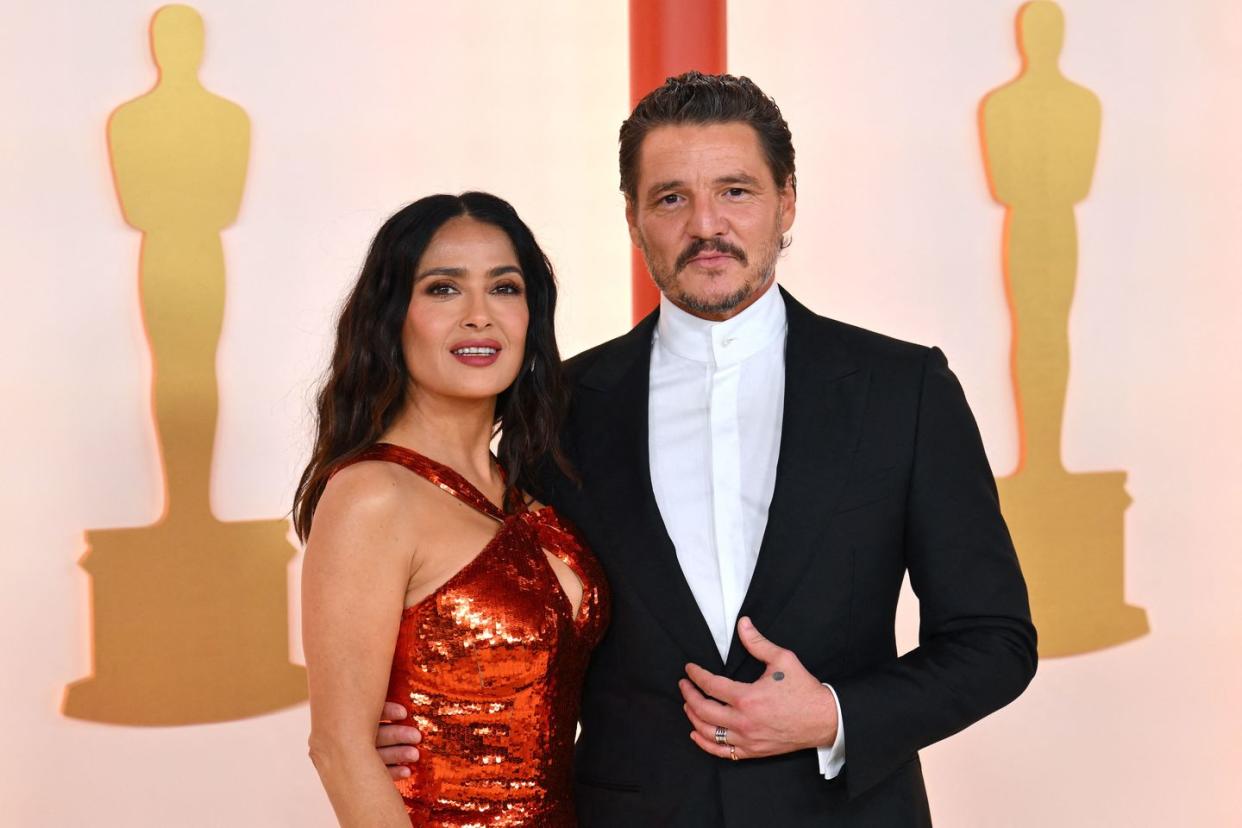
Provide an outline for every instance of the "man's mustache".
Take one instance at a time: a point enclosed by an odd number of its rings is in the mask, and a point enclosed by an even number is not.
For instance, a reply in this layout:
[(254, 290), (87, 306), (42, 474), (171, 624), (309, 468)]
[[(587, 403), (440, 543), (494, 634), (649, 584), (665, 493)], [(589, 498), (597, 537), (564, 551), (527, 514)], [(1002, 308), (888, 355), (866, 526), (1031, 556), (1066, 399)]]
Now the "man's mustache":
[(688, 246), (678, 257), (675, 264), (675, 272), (679, 272), (694, 258), (707, 251), (716, 252), (731, 256), (744, 266), (748, 263), (745, 252), (740, 248), (722, 240), (714, 239), (697, 239)]

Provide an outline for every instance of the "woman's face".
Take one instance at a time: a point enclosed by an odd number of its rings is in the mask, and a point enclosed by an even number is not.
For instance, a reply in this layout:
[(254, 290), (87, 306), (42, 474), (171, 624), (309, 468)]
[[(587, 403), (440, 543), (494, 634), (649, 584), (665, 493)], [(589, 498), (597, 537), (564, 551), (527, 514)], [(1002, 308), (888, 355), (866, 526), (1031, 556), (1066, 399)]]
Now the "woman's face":
[(449, 220), (436, 232), (416, 267), (412, 295), (402, 332), (403, 352), (416, 390), (453, 398), (492, 398), (510, 386), (524, 365), (524, 347), (529, 318), (524, 279), (516, 253), (507, 233), (495, 226), (464, 216)]

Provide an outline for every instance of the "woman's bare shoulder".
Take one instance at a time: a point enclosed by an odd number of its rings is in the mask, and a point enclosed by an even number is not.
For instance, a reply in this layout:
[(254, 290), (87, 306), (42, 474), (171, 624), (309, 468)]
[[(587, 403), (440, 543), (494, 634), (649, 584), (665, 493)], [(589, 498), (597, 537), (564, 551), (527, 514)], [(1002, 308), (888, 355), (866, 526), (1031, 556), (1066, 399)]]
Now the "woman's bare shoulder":
[(362, 461), (349, 466), (336, 473), (327, 483), (316, 509), (312, 534), (329, 532), (365, 530), (366, 535), (403, 533), (414, 528), (421, 494), (414, 475), (399, 466), (384, 461)]

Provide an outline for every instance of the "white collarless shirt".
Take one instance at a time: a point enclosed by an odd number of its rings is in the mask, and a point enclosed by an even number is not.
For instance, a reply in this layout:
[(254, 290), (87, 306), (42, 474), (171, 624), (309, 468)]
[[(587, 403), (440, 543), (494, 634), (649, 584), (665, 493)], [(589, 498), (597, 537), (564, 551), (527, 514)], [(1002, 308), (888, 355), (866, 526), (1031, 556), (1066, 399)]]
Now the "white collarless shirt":
[[(663, 296), (651, 353), (649, 407), (650, 474), (655, 498), (688, 584), (723, 659), (727, 657), (736, 621), (757, 561), (775, 485), (784, 407), (786, 308), (776, 285), (735, 317), (718, 323), (687, 314)], [(837, 776), (844, 762), (844, 729), (838, 700), (838, 735), (833, 746), (819, 748), (820, 769), (828, 779)]]

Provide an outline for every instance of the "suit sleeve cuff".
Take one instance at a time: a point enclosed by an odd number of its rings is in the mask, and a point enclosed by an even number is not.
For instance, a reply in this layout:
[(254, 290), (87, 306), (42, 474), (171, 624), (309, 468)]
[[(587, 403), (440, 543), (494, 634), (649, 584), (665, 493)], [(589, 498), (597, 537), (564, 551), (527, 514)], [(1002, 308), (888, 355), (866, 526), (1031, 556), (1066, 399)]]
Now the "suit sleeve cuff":
[(836, 707), (838, 724), (836, 737), (834, 743), (830, 746), (822, 746), (817, 748), (819, 768), (822, 775), (827, 779), (832, 779), (838, 776), (841, 771), (845, 761), (845, 750), (844, 723), (841, 713), (841, 706), (835, 690), (829, 684), (824, 684), (832, 693)]

